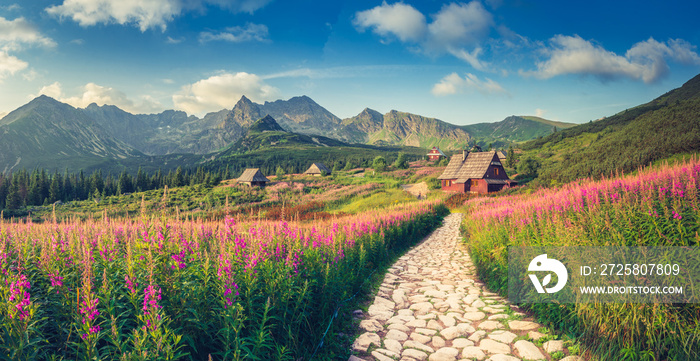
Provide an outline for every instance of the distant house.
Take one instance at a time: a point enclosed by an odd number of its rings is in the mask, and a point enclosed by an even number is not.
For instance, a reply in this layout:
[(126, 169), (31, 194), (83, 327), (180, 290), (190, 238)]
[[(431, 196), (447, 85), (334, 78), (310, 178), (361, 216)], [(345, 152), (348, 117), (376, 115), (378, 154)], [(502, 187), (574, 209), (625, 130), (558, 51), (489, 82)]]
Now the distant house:
[(439, 147), (435, 146), (430, 151), (427, 155), (429, 160), (432, 161), (439, 160), (447, 157)]
[(508, 188), (518, 184), (509, 179), (499, 158), (495, 151), (485, 152), (469, 152), (465, 150), (461, 153), (452, 156), (448, 165), (442, 175), (437, 178), (441, 181), (442, 190), (464, 193), (472, 193), (485, 194), (499, 191), (504, 188)]
[(262, 174), (258, 168), (254, 168), (250, 169), (246, 169), (241, 176), (237, 179), (238, 183), (242, 183), (251, 186), (257, 186), (264, 187), (269, 180)]
[(321, 163), (312, 163), (312, 165), (302, 174), (306, 175), (321, 176), (325, 174), (325, 175), (329, 175), (331, 174), (331, 170), (323, 164)]
[(496, 152), (499, 158), (502, 163), (506, 162), (507, 156), (507, 152), (502, 150)]

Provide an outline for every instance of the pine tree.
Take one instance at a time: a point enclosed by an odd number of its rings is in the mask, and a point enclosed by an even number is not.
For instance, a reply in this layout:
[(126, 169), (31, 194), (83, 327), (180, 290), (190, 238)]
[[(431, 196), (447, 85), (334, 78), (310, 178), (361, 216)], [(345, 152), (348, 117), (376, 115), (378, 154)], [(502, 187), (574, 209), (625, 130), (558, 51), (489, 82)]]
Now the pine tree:
[(48, 202), (53, 203), (64, 198), (61, 191), (61, 178), (57, 171), (52, 178), (49, 188), (49, 193)]
[(5, 208), (12, 210), (19, 209), (22, 205), (22, 200), (20, 195), (18, 182), (13, 181), (5, 201)]

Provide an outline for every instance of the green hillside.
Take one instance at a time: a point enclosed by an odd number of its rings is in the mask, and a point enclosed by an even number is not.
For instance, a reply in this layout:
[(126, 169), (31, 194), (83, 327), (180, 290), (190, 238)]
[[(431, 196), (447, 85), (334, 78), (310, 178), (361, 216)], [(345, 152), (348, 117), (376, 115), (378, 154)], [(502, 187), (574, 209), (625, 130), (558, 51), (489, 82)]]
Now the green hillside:
[(604, 119), (573, 127), (524, 144), (522, 157), (531, 157), (540, 160), (539, 179), (540, 184), (562, 183), (591, 176), (598, 177), (617, 171), (629, 172), (656, 160), (666, 158), (676, 154), (695, 152), (700, 151), (700, 75), (690, 80), (680, 88), (673, 90), (650, 102), (624, 111)]

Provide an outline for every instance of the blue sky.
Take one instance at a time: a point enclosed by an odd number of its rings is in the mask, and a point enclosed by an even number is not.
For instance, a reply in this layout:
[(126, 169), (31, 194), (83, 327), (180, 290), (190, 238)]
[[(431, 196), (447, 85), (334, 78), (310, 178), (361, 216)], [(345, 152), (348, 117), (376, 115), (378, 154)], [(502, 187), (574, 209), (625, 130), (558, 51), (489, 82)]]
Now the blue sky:
[(696, 18), (700, 10), (698, 1), (560, 1), (494, 0), (455, 2), (415, 1), (151, 0), (0, 0), (0, 115), (21, 106), (42, 93), (81, 108), (93, 103), (113, 104), (133, 113), (151, 113), (174, 108), (197, 115), (232, 107), (242, 94), (259, 103), (306, 94), (340, 118), (352, 117), (368, 107), (384, 113), (394, 109), (437, 118), (456, 124), (499, 121), (510, 115), (539, 115), (549, 119), (580, 123), (606, 116), (648, 101), (679, 86), (700, 72), (700, 30)]

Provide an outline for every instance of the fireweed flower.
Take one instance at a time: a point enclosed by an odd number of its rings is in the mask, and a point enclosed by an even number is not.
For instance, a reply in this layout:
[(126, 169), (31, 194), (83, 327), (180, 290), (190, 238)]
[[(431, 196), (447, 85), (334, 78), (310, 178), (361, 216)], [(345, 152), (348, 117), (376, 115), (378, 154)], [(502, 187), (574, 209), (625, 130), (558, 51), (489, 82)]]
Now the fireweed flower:
[(88, 295), (81, 303), (79, 310), (82, 317), (82, 323), (88, 327), (88, 332), (81, 334), (81, 338), (85, 340), (92, 335), (97, 334), (100, 330), (100, 326), (94, 324), (96, 317), (100, 314), (97, 308), (99, 302), (99, 298), (93, 295)]
[[(31, 287), (30, 283), (25, 275), (19, 275), (18, 279), (10, 283), (10, 296), (8, 300), (15, 309), (17, 313), (16, 314), (20, 320), (24, 321), (29, 315), (29, 308), (31, 305), (30, 294), (28, 291)], [(10, 318), (14, 318), (14, 314), (10, 312)]]
[(138, 283), (134, 282), (136, 280), (130, 278), (129, 275), (126, 275), (124, 279), (125, 279), (126, 285), (130, 292), (134, 294), (137, 293), (136, 287), (138, 287)]
[(226, 259), (225, 260), (222, 254), (220, 257), (219, 267), (217, 271), (217, 275), (222, 282), (224, 287), (224, 295), (225, 303), (224, 307), (226, 308), (232, 305), (233, 303), (231, 299), (232, 296), (239, 296), (238, 285), (233, 279), (233, 275), (232, 268), (230, 260)]
[[(156, 320), (161, 320), (161, 316), (158, 311), (162, 308), (158, 303), (161, 299), (161, 289), (156, 285), (149, 285), (144, 291), (144, 299), (143, 306), (144, 316), (155, 316)], [(147, 319), (146, 322), (147, 323), (146, 327), (151, 330), (155, 331), (156, 325), (151, 323), (151, 319)]]

